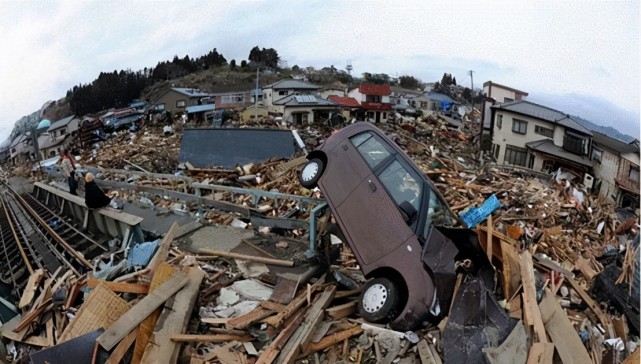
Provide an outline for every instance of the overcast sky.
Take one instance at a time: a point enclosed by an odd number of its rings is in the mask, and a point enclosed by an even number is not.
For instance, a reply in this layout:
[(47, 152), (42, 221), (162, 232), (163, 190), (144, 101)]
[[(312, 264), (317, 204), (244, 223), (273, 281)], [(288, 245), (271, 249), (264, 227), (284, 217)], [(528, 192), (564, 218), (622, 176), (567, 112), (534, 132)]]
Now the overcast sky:
[[(38, 109), (47, 101), (62, 98), (75, 84), (92, 82), (101, 71), (128, 69), (136, 70), (155, 66), (158, 61), (172, 59), (174, 55), (198, 57), (216, 47), (229, 61), (246, 59), (252, 46), (274, 48), (289, 65), (322, 67), (332, 65), (342, 70), (351, 61), (356, 76), (364, 72), (414, 76), (426, 82), (439, 80), (444, 72), (452, 73), (460, 84), (471, 84), (467, 70), (474, 70), (475, 88), (489, 80), (529, 92), (532, 99), (545, 99), (558, 109), (584, 117), (600, 124), (611, 125), (628, 134), (639, 136), (640, 73), (639, 48), (640, 9), (638, 1), (547, 1), (543, 2), (515, 1), (500, 2), (492, 1), (439, 2), (413, 1), (217, 1), (144, 2), (116, 1), (77, 2), (11, 1), (0, 0), (0, 81), (0, 139), (4, 139), (19, 118)], [(612, 110), (595, 115), (589, 109)], [(579, 100), (565, 108), (568, 98)], [(583, 111), (580, 100), (588, 100)]]

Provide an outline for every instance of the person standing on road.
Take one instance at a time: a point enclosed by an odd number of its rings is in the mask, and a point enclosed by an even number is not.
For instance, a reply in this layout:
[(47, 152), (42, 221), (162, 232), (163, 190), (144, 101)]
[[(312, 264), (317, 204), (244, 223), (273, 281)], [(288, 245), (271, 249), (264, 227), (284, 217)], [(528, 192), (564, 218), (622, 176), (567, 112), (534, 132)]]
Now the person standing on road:
[(67, 179), (69, 188), (69, 192), (73, 195), (77, 195), (77, 182), (75, 178), (75, 164), (69, 152), (66, 149), (62, 151), (61, 158), (62, 158), (61, 165), (64, 174)]

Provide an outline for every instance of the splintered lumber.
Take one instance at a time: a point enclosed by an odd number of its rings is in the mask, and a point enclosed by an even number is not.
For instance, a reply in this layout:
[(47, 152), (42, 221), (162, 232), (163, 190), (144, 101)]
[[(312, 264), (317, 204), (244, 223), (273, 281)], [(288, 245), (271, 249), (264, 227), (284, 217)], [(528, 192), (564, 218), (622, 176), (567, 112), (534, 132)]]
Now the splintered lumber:
[(344, 341), (354, 336), (361, 334), (363, 331), (362, 327), (358, 326), (355, 326), (348, 329), (333, 334), (325, 337), (316, 343), (310, 343), (306, 348), (304, 352), (301, 357), (310, 355), (316, 352), (323, 350), (332, 346), (336, 344)]
[[(171, 341), (178, 343), (189, 342), (212, 343), (223, 343), (231, 341), (238, 341), (242, 342), (247, 341), (251, 341), (252, 337), (248, 334), (241, 335), (223, 334), (204, 335), (192, 334), (174, 334), (170, 336)], [(156, 362), (149, 361), (149, 363), (154, 363)]]
[(262, 321), (278, 330), (282, 326), (283, 322), (302, 307), (304, 306), (307, 301), (307, 293), (317, 289), (324, 283), (325, 279), (325, 275), (323, 275), (310, 287), (309, 285), (307, 291), (301, 291), (292, 302), (286, 306), (286, 308), (277, 314), (266, 319)]
[(530, 349), (528, 357), (527, 364), (553, 364), (554, 344), (550, 343), (533, 343)]
[(251, 261), (260, 262), (266, 264), (279, 266), (290, 267), (294, 267), (294, 262), (291, 260), (285, 260), (269, 258), (262, 257), (242, 254), (230, 252), (208, 249), (202, 248), (204, 249), (199, 249), (198, 253), (222, 257)]
[(107, 328), (122, 315), (129, 310), (129, 304), (104, 285), (99, 283), (90, 293), (76, 314), (59, 338), (57, 343), (61, 343), (96, 330), (100, 328)]
[[(131, 363), (136, 364), (140, 363), (150, 338), (152, 335), (158, 318), (162, 312), (162, 308), (158, 308), (141, 323), (139, 327)], [(149, 291), (153, 291), (172, 276), (175, 271), (175, 269), (165, 262), (161, 262), (156, 269), (149, 287)]]
[(13, 341), (17, 341), (21, 342), (24, 338), (28, 330), (28, 326), (25, 326), (22, 330), (14, 331), (15, 328), (21, 320), (22, 316), (18, 314), (9, 321), (4, 323), (0, 328), (0, 336), (9, 339)]
[(545, 325), (545, 327), (555, 346), (563, 363), (590, 363), (592, 362), (589, 354), (583, 345), (579, 336), (572, 324), (553, 295), (547, 290), (539, 306), (540, 308), (541, 317)]
[(520, 269), (522, 278), (523, 290), (523, 307), (529, 324), (534, 326), (534, 331), (538, 338), (538, 342), (548, 342), (545, 330), (539, 309), (536, 302), (536, 295), (532, 257), (529, 250), (525, 250), (521, 255)]
[(606, 331), (607, 337), (605, 338), (615, 338), (614, 329), (610, 320), (603, 312), (598, 305), (587, 293), (578, 283), (578, 282), (569, 276), (564, 277), (572, 287), (579, 295), (588, 306), (592, 312), (596, 315), (598, 319), (601, 323)]
[(333, 299), (333, 296), (336, 290), (336, 286), (330, 286), (325, 289), (322, 294), (318, 295), (305, 318), (303, 323), (294, 333), (283, 349), (281, 354), (278, 358), (277, 363), (285, 363), (287, 364), (294, 363), (298, 356), (307, 346), (310, 342), (317, 327), (323, 317), (324, 309), (330, 304)]
[(348, 316), (352, 315), (356, 311), (357, 301), (351, 301), (346, 303), (328, 308), (325, 310), (327, 315), (333, 320), (337, 321)]
[(422, 364), (435, 364), (437, 363), (434, 357), (433, 356), (428, 344), (426, 340), (422, 339), (417, 345), (419, 356)]
[(638, 346), (637, 348), (631, 355), (631, 356), (626, 359), (623, 363), (624, 364), (636, 364), (640, 362), (640, 349)]
[(30, 304), (33, 299), (38, 288), (39, 284), (45, 273), (43, 269), (37, 269), (30, 275), (26, 286), (25, 287), (18, 306), (21, 309), (25, 307)]
[(98, 337), (97, 341), (104, 349), (109, 351), (132, 330), (137, 326), (158, 307), (159, 307), (178, 291), (188, 283), (189, 279), (183, 273), (175, 272), (170, 279), (162, 284), (156, 289), (143, 298), (134, 306), (109, 327), (105, 332)]
[(273, 314), (273, 311), (264, 308), (260, 306), (251, 311), (245, 314), (231, 319), (227, 322), (226, 326), (235, 329), (243, 329), (257, 321), (261, 320)]
[(116, 347), (111, 354), (105, 363), (106, 364), (119, 364), (122, 359), (125, 355), (136, 338), (138, 329), (136, 328), (128, 334)]
[(147, 266), (150, 276), (154, 275), (157, 268), (161, 262), (166, 262), (167, 258), (171, 244), (174, 239), (176, 234), (179, 229), (177, 222), (174, 222), (163, 238), (159, 244), (156, 252), (152, 258)]
[[(205, 274), (201, 269), (191, 267), (187, 274), (188, 278), (188, 282), (186, 286), (176, 294), (175, 298), (169, 300), (157, 321), (155, 330), (145, 350), (142, 360), (143, 363), (155, 363), (166, 361), (172, 363), (177, 362), (180, 348), (180, 344), (176, 344), (171, 337), (176, 334), (181, 334), (185, 331), (196, 300), (198, 296), (200, 285)], [(163, 287), (162, 285), (153, 292), (162, 291)]]
[(269, 346), (265, 348), (255, 364), (271, 364), (285, 344), (290, 338), (298, 327), (303, 321), (306, 310), (301, 309), (287, 322), (276, 338), (272, 342)]
[(87, 286), (90, 288), (95, 288), (99, 284), (104, 284), (108, 288), (114, 292), (121, 293), (148, 294), (149, 289), (149, 285), (131, 283), (113, 282), (95, 279), (89, 279), (87, 282)]

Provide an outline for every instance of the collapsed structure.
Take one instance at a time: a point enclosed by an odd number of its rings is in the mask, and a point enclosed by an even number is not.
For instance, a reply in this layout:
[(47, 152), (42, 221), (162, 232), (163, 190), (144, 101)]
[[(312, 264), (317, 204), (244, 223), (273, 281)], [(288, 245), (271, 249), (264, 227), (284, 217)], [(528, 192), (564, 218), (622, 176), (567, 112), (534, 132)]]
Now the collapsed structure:
[[(602, 362), (638, 361), (639, 309), (638, 294), (638, 213), (629, 209), (614, 209), (614, 205), (582, 188), (583, 203), (561, 197), (555, 176), (507, 165), (497, 165), (482, 157), (476, 146), (481, 129), (473, 111), (460, 122), (440, 115), (423, 118), (395, 118), (385, 111), (372, 109), (378, 117), (391, 119), (378, 127), (407, 153), (436, 186), (453, 212), (461, 216), (478, 215), (473, 228), (489, 266), (473, 270), (466, 261), (456, 262), (450, 304), (442, 308), (445, 317), (437, 326), (429, 325), (403, 333), (363, 321), (357, 314), (357, 303), (364, 280), (352, 252), (342, 245), (338, 262), (330, 258), (338, 233), (331, 229), (322, 197), (298, 184), (298, 170), (306, 160), (295, 155), (225, 166), (200, 160), (196, 167), (187, 158), (179, 161), (181, 132), (167, 136), (158, 128), (145, 128), (136, 133), (122, 132), (100, 144), (96, 152), (87, 149), (79, 159), (84, 168), (94, 168), (101, 187), (117, 192), (119, 200), (166, 217), (193, 217), (196, 221), (176, 223), (156, 236), (132, 238), (109, 236), (110, 248), (89, 272), (35, 271), (18, 294), (20, 313), (0, 329), (13, 359), (30, 357), (33, 362), (64, 362), (64, 353), (74, 349), (78, 359), (141, 362), (292, 362), (307, 357), (325, 361), (384, 362), (541, 362), (580, 360)], [(40, 197), (79, 221), (89, 214), (112, 215), (119, 212), (82, 211), (82, 200), (69, 197), (44, 183), (48, 192)], [(309, 151), (324, 142), (334, 128), (315, 123), (297, 130)], [(224, 238), (212, 232), (228, 225), (245, 234), (235, 245), (222, 249)], [(489, 210), (481, 208), (493, 195), (499, 203)], [(265, 120), (260, 127), (278, 127)], [(50, 180), (40, 182), (56, 183), (54, 170)]]

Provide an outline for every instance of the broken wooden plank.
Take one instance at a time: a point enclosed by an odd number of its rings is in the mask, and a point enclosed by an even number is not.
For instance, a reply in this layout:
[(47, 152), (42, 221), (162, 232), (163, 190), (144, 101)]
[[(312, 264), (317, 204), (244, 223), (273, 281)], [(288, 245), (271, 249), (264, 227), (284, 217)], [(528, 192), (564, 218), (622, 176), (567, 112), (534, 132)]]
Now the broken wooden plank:
[[(162, 308), (158, 308), (153, 312), (141, 323), (139, 327), (131, 363), (134, 364), (139, 364), (141, 361), (149, 340), (153, 333), (158, 318), (162, 312)], [(160, 263), (156, 269), (149, 287), (149, 291), (153, 291), (172, 276), (175, 270), (172, 266), (165, 262)]]
[(40, 282), (44, 276), (45, 273), (43, 269), (36, 269), (29, 277), (27, 283), (23, 291), (18, 307), (21, 309), (25, 307), (31, 303), (34, 298)]
[(351, 315), (356, 312), (357, 305), (358, 301), (351, 301), (346, 303), (328, 308), (325, 311), (328, 316), (333, 320), (337, 321), (341, 319)]
[(596, 315), (606, 331), (607, 336), (609, 336), (605, 338), (616, 338), (615, 334), (614, 329), (610, 320), (603, 312), (598, 305), (587, 293), (578, 283), (578, 282), (569, 276), (564, 277), (572, 287), (579, 295), (582, 299), (588, 306), (592, 312)]
[(157, 268), (161, 262), (166, 262), (167, 258), (171, 244), (179, 228), (177, 222), (174, 222), (163, 238), (159, 244), (156, 252), (148, 264), (146, 269), (148, 269), (150, 276), (154, 275)]
[(231, 319), (227, 322), (226, 326), (236, 329), (243, 329), (252, 324), (269, 316), (273, 314), (273, 311), (264, 308), (260, 306), (251, 311), (245, 314)]
[(240, 342), (249, 341), (253, 340), (249, 334), (241, 335), (218, 334), (210, 335), (188, 334), (174, 334), (170, 336), (171, 341), (180, 343), (187, 342), (214, 343), (223, 343), (231, 341), (238, 341)]
[(105, 363), (106, 364), (119, 364), (133, 343), (136, 338), (137, 333), (139, 328), (136, 328), (130, 332), (116, 347), (111, 354)]
[(539, 306), (541, 317), (546, 329), (552, 340), (564, 364), (565, 363), (592, 363), (591, 359), (580, 338), (564, 311), (549, 290), (547, 290)]
[(435, 364), (437, 363), (434, 357), (433, 356), (431, 351), (426, 340), (424, 339), (417, 344), (418, 351), (420, 360), (421, 360), (421, 364)]
[[(171, 336), (185, 332), (190, 317), (196, 300), (198, 296), (200, 285), (205, 274), (201, 269), (191, 267), (188, 272), (188, 285), (179, 291), (173, 299), (168, 301), (165, 307), (157, 321), (155, 330), (145, 350), (142, 360), (143, 363), (158, 363), (166, 360), (171, 363), (177, 362), (179, 354), (180, 345), (175, 343)], [(153, 292), (163, 289), (162, 285)]]
[(342, 331), (341, 331), (325, 337), (317, 343), (310, 343), (305, 349), (301, 357), (308, 356), (316, 352), (323, 350), (352, 337), (361, 334), (364, 330), (359, 326), (355, 326)]
[(553, 364), (554, 344), (550, 343), (542, 343), (538, 342), (532, 344), (527, 360), (527, 364)]
[(316, 298), (304, 320), (303, 324), (295, 331), (292, 337), (282, 350), (282, 354), (278, 358), (277, 363), (290, 364), (294, 362), (302, 351), (308, 346), (311, 341), (313, 334), (323, 317), (324, 310), (331, 302), (336, 289), (336, 286), (326, 287), (325, 291)]
[(288, 318), (295, 312), (299, 310), (307, 302), (307, 296), (308, 292), (314, 291), (322, 286), (325, 280), (325, 275), (323, 275), (306, 291), (301, 291), (295, 299), (287, 305), (286, 309), (280, 312), (276, 315), (270, 317), (262, 321), (268, 324), (276, 329), (280, 328), (284, 321)]
[(534, 278), (533, 263), (531, 254), (529, 250), (525, 250), (521, 255), (520, 269), (521, 273), (523, 288), (523, 308), (529, 324), (534, 325), (534, 331), (538, 338), (538, 342), (548, 342), (540, 311), (537, 305), (536, 298), (536, 292)]
[(268, 258), (250, 255), (249, 255), (217, 250), (207, 249), (199, 249), (199, 253), (203, 254), (207, 254), (219, 257), (224, 257), (236, 259), (252, 261), (259, 262), (266, 264), (279, 266), (290, 267), (294, 267), (294, 262), (291, 260), (287, 260)]
[(99, 284), (103, 284), (107, 287), (114, 292), (121, 293), (147, 294), (149, 290), (149, 286), (142, 284), (127, 283), (117, 282), (111, 282), (92, 278), (87, 281), (87, 286), (90, 288), (95, 288)]
[(170, 279), (162, 284), (156, 289), (143, 298), (134, 306), (109, 327), (97, 340), (100, 345), (106, 350), (110, 350), (134, 328), (140, 324), (146, 317), (188, 283), (189, 280), (183, 273), (175, 272)]
[(265, 348), (255, 364), (271, 364), (280, 352), (283, 347), (291, 337), (302, 322), (304, 318), (305, 310), (301, 309), (284, 325), (284, 327), (270, 345)]

